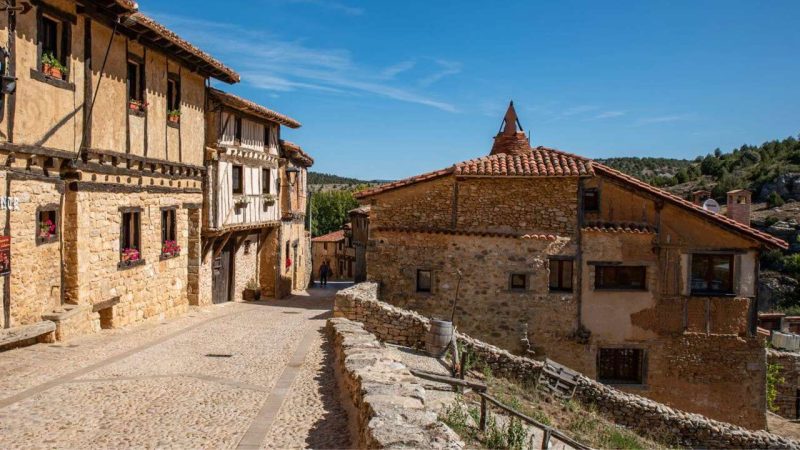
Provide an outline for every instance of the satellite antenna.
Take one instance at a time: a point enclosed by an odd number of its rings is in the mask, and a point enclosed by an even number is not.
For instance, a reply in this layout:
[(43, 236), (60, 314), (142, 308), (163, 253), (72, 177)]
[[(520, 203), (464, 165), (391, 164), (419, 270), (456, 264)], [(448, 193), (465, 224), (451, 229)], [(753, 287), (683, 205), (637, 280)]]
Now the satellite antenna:
[(705, 210), (716, 214), (720, 212), (720, 206), (716, 200), (712, 199), (708, 199), (703, 202), (702, 207)]

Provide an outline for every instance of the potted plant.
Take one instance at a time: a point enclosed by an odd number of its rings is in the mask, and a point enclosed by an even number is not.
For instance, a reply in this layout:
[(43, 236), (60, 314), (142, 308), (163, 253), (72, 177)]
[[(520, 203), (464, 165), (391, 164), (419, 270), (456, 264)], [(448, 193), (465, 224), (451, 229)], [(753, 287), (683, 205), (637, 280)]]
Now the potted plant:
[(241, 208), (246, 207), (249, 202), (249, 200), (246, 196), (242, 195), (234, 197), (233, 201), (236, 208)]
[(145, 112), (147, 108), (148, 104), (148, 103), (142, 100), (133, 99), (129, 99), (129, 106), (130, 110), (138, 112)]
[(140, 253), (138, 249), (132, 248), (124, 248), (121, 253), (122, 262), (129, 264), (140, 260)]
[(265, 206), (269, 206), (275, 204), (276, 200), (276, 196), (273, 194), (262, 194), (262, 199), (264, 203)]
[(49, 218), (39, 224), (39, 238), (43, 240), (49, 239), (55, 236), (56, 232), (56, 224)]
[(162, 256), (169, 257), (177, 256), (180, 254), (181, 248), (176, 241), (172, 240), (168, 240), (163, 243), (162, 249)]
[(47, 76), (61, 80), (65, 78), (68, 72), (67, 68), (51, 53), (49, 52), (42, 55), (42, 72)]
[(248, 281), (246, 288), (243, 292), (243, 299), (246, 301), (256, 301), (260, 300), (261, 293), (257, 281), (253, 278)]
[(181, 112), (178, 108), (173, 110), (168, 110), (167, 114), (169, 122), (177, 124), (180, 123)]

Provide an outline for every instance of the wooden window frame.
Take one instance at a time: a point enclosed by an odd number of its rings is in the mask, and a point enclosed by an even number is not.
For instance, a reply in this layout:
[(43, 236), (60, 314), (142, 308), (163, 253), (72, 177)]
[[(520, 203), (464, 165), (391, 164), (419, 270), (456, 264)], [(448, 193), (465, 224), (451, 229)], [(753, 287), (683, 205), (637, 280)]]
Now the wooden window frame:
[[(415, 293), (427, 294), (431, 294), (433, 291), (433, 271), (429, 269), (416, 269), (415, 288)], [(421, 278), (420, 275), (425, 272), (429, 273), (428, 274), (429, 285), (426, 288), (422, 286), (420, 282)]]
[(271, 194), (271, 170), (268, 168), (261, 168), (262, 184), (262, 194)]
[(161, 216), (161, 259), (165, 259), (180, 256), (180, 253), (171, 255), (166, 255), (163, 250), (167, 240), (169, 240), (177, 242), (177, 229), (178, 225), (177, 214), (178, 206), (169, 206), (160, 208)]
[[(125, 207), (119, 209), (120, 215), (120, 222), (119, 247), (120, 261), (117, 268), (121, 269), (141, 265), (145, 263), (141, 242), (141, 221), (142, 209), (138, 207)], [(135, 261), (122, 261), (122, 251), (126, 248), (134, 248), (139, 251), (139, 260)], [(126, 231), (126, 223), (129, 228)]]
[[(690, 292), (692, 296), (731, 296), (735, 295), (734, 277), (735, 269), (735, 255), (731, 253), (691, 253), (691, 265), (689, 273)], [(702, 259), (709, 259), (705, 278), (704, 280), (710, 285), (715, 279), (713, 275), (713, 271), (714, 267), (712, 261), (716, 258), (724, 258), (728, 260), (729, 268), (728, 278), (727, 282), (731, 289), (725, 291), (712, 289), (696, 290), (690, 285), (694, 276), (694, 266), (696, 262)]]
[[(141, 116), (145, 115), (147, 110), (146, 97), (146, 78), (145, 61), (137, 55), (128, 53), (127, 57), (126, 68), (127, 109), (130, 114)], [(139, 110), (133, 109), (130, 106), (133, 101), (139, 101), (142, 105)], [(131, 66), (135, 66), (135, 72), (136, 80), (132, 82), (131, 77)]]
[[(37, 66), (34, 71), (43, 75), (45, 79), (49, 78), (55, 81), (63, 81), (63, 84), (68, 84), (69, 74), (71, 73), (72, 39), (72, 25), (77, 24), (77, 16), (41, 2), (37, 2), (36, 22), (37, 30), (36, 42), (37, 44)], [(48, 76), (44, 76), (42, 69), (42, 61), (44, 53), (44, 19), (55, 23), (57, 28), (56, 32), (57, 36), (57, 50), (54, 55), (65, 68), (67, 73), (63, 74), (63, 78), (59, 80)], [(66, 87), (60, 85), (56, 84), (57, 86)]]
[[(181, 83), (180, 76), (176, 74), (172, 73), (168, 73), (167, 82), (167, 111), (176, 110), (181, 110)], [(172, 94), (170, 97), (170, 89), (172, 89)]]
[[(643, 265), (604, 264), (599, 264), (595, 266), (595, 277), (594, 284), (595, 290), (602, 291), (648, 291), (647, 280), (647, 266)], [(604, 285), (602, 282), (603, 278), (600, 273), (606, 270), (619, 270), (621, 269), (641, 269), (641, 280), (642, 286), (640, 287), (626, 286), (618, 283), (613, 285)]]
[[(600, 208), (600, 193), (599, 189), (595, 188), (588, 188), (583, 190), (582, 195), (582, 206), (584, 212), (599, 212)], [(587, 194), (594, 194), (592, 203), (587, 202)]]
[[(240, 195), (244, 194), (244, 167), (241, 165), (231, 165), (231, 185), (232, 193), (236, 195)], [(238, 170), (238, 186), (236, 182), (237, 178), (236, 173)]]
[[(61, 229), (60, 216), (60, 207), (56, 204), (49, 204), (37, 208), (36, 213), (35, 231), (34, 229), (36, 245), (42, 245), (57, 242), (59, 241)], [(43, 213), (52, 214), (56, 228), (56, 233), (47, 237), (42, 237), (40, 233)]]
[[(549, 292), (574, 292), (573, 282), (574, 272), (574, 258), (549, 258), (549, 269), (552, 275), (553, 270), (556, 270), (558, 275), (558, 282), (554, 285), (550, 276), (548, 278)], [(567, 281), (565, 278), (564, 267), (567, 263), (570, 267), (570, 275)], [(568, 280), (569, 286), (565, 286)]]
[(237, 146), (241, 146), (243, 130), (243, 118), (239, 115), (234, 115), (234, 144)]
[(271, 133), (271, 124), (267, 123), (263, 125), (264, 129), (264, 150), (268, 152), (269, 146), (269, 140)]
[[(647, 377), (647, 354), (646, 349), (630, 347), (602, 347), (597, 349), (596, 362), (597, 380), (602, 383), (613, 385), (645, 385)], [(626, 353), (636, 356), (629, 364), (628, 371), (636, 373), (631, 376), (624, 374), (624, 360), (629, 357)], [(610, 358), (613, 362), (610, 365), (608, 361)], [(613, 368), (609, 371), (609, 365)]]

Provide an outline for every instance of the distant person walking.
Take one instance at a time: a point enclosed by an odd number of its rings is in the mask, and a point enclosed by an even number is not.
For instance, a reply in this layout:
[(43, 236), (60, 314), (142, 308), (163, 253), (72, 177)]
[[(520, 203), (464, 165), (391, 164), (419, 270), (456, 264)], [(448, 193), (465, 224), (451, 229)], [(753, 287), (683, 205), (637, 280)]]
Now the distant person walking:
[(324, 261), (319, 270), (319, 274), (322, 287), (327, 285), (327, 278), (330, 272), (330, 267), (328, 261)]

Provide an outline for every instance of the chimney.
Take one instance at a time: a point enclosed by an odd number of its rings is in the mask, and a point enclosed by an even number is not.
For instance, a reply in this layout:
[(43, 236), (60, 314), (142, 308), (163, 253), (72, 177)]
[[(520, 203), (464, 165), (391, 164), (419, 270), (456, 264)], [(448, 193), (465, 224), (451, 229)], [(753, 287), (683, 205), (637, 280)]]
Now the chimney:
[(751, 198), (751, 191), (743, 189), (727, 192), (727, 217), (740, 223), (750, 226)]
[(692, 203), (702, 206), (705, 201), (711, 196), (711, 192), (707, 190), (698, 190), (691, 193)]
[(522, 128), (514, 107), (513, 101), (511, 101), (505, 114), (500, 130), (494, 139), (494, 143), (491, 150), (491, 155), (503, 153), (511, 155), (516, 155), (530, 153), (531, 149), (529, 139)]

